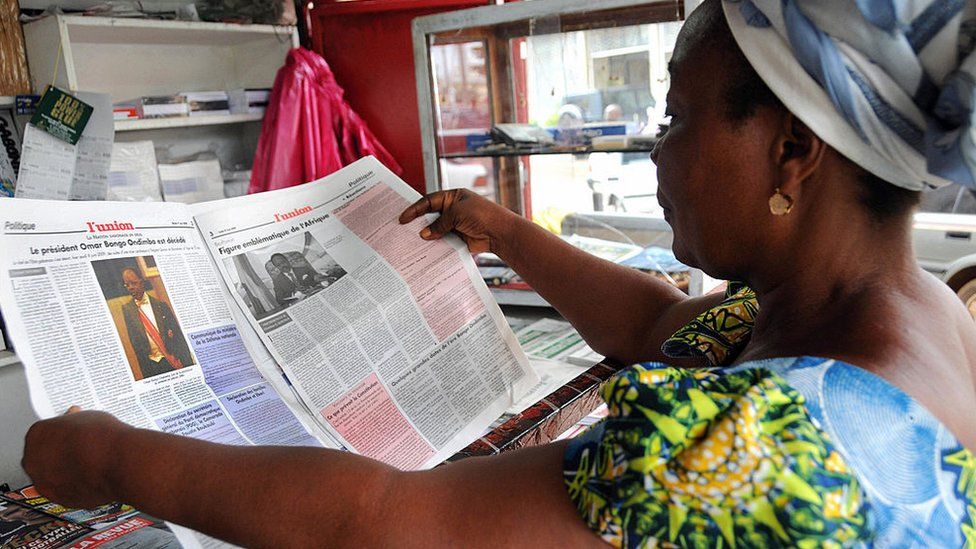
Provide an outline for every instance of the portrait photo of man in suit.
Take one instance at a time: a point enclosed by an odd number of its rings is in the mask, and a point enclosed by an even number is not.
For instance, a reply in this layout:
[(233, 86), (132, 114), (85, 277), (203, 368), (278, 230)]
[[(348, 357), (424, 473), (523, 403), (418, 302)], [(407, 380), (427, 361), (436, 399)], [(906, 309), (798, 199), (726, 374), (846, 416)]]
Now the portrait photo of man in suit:
[(168, 304), (152, 298), (146, 291), (145, 282), (134, 269), (128, 268), (121, 271), (123, 284), (132, 297), (131, 301), (125, 304), (122, 309), (131, 344), (136, 354), (144, 378), (179, 369), (192, 363), (187, 345), (175, 316)]
[[(151, 256), (140, 258), (131, 258), (108, 260), (93, 263), (121, 339), (135, 379), (140, 380), (175, 371), (194, 364), (194, 359), (170, 302)], [(144, 275), (148, 270), (153, 276)]]

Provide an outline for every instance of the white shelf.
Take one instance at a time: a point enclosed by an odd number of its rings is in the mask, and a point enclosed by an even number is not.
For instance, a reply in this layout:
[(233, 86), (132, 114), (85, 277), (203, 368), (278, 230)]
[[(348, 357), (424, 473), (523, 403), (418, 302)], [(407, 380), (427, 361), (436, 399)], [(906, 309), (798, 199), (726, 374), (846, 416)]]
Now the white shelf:
[(295, 26), (249, 25), (222, 23), (98, 17), (72, 16), (61, 16), (62, 21), (67, 25), (72, 41), (78, 43), (124, 44), (139, 43), (144, 44), (201, 45), (224, 46), (242, 44), (271, 37), (276, 38), (283, 43), (292, 43)]
[(242, 123), (259, 121), (263, 120), (263, 114), (234, 114), (232, 115), (222, 115), (144, 119), (121, 120), (115, 121), (115, 131), (120, 132), (125, 131), (148, 130), (168, 128), (178, 128)]
[(299, 43), (296, 27), (265, 25), (238, 25), (234, 24), (55, 15), (24, 25), (24, 37), (35, 91), (53, 82), (63, 89), (109, 93), (114, 102), (130, 101), (139, 97), (202, 90), (227, 90), (241, 88), (270, 88), (289, 51)]
[(0, 107), (11, 106), (15, 104), (15, 98), (11, 96), (0, 96)]
[(19, 358), (11, 351), (0, 351), (0, 367), (12, 365), (20, 362)]

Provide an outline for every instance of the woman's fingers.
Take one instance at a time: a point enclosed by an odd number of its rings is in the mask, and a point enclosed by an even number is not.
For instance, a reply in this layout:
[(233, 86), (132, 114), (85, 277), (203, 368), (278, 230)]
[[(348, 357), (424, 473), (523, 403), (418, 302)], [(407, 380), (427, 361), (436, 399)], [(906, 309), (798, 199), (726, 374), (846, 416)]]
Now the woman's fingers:
[(418, 217), (427, 213), (429, 206), (429, 199), (425, 196), (409, 206), (400, 214), (399, 221), (402, 224), (409, 223)]
[(449, 232), (454, 229), (455, 221), (454, 215), (448, 213), (444, 213), (427, 227), (422, 230), (420, 234), (422, 238), (429, 240), (439, 239)]
[[(421, 229), (419, 235), (424, 240), (438, 240), (451, 231), (457, 232), (465, 241), (472, 252), (480, 251), (487, 246), (488, 239), (482, 227), (484, 223), (483, 219), (491, 213), (480, 201), (488, 202), (467, 190), (456, 189), (430, 193), (411, 205), (402, 212), (399, 219), (401, 224), (408, 223), (423, 215), (430, 213), (441, 213), (430, 225)], [(465, 201), (472, 198), (470, 202)]]
[(438, 212), (443, 209), (445, 191), (439, 191), (426, 195), (411, 205), (402, 212), (399, 218), (400, 224), (406, 224), (423, 215), (434, 212)]

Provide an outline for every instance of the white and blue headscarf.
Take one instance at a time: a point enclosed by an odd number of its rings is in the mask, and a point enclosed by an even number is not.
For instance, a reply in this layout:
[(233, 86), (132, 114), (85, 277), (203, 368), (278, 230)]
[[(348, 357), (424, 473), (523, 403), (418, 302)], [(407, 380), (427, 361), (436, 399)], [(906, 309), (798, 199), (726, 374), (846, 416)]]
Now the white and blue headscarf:
[(723, 5), (732, 33), (747, 59), (785, 106), (835, 149), (877, 176), (906, 189), (917, 190), (957, 183), (976, 190), (976, 54), (976, 0), (723, 0)]

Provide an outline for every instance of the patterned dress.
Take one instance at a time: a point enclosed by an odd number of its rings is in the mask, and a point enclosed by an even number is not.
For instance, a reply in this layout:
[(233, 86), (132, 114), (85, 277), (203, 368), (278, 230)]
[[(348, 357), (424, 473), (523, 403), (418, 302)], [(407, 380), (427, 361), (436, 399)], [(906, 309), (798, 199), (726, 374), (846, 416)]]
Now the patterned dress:
[(680, 369), (657, 363), (635, 364), (604, 385), (602, 394), (610, 409), (609, 417), (570, 443), (564, 458), (564, 480), (571, 497), (588, 526), (609, 543), (623, 547), (962, 547), (976, 549), (976, 459), (924, 408), (898, 388), (869, 372), (836, 360), (812, 357), (759, 360), (726, 368), (748, 340), (758, 307), (753, 291), (731, 283), (725, 301), (677, 332), (662, 348), (670, 356), (706, 356), (715, 368)]

